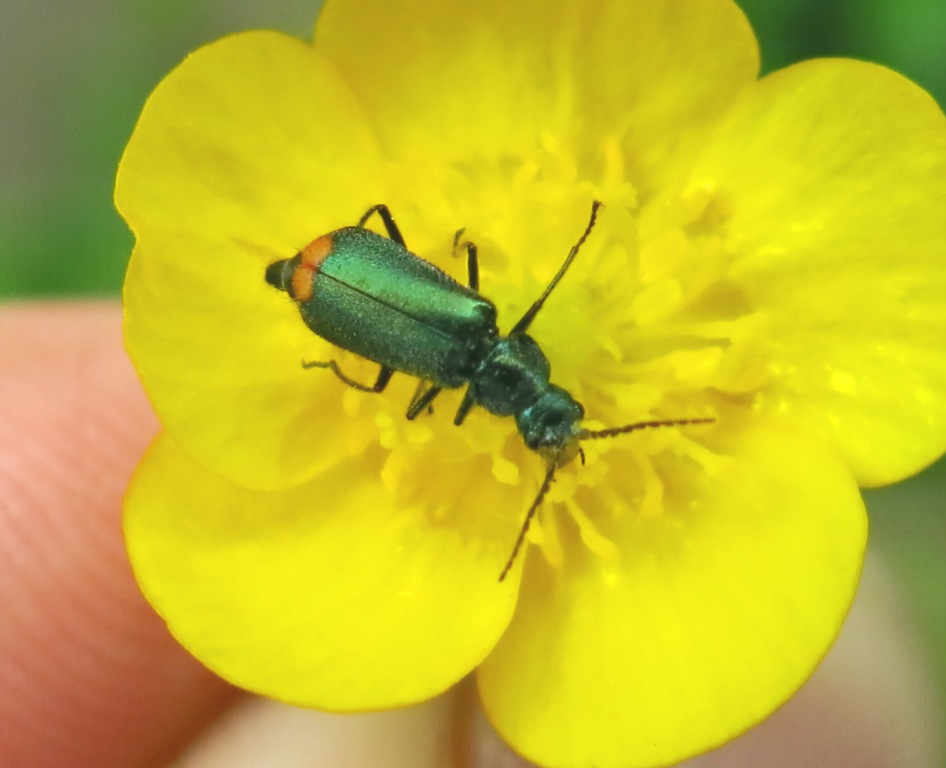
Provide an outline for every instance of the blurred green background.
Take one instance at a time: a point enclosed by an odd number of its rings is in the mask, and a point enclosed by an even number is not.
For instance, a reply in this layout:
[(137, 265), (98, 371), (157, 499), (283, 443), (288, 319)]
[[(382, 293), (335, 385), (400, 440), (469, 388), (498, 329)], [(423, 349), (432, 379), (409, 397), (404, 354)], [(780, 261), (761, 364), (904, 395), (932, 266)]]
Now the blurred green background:
[[(0, 0), (0, 175), (0, 300), (60, 296), (117, 295), (133, 240), (111, 204), (114, 170), (143, 103), (153, 86), (192, 49), (221, 35), (250, 28), (274, 28), (307, 38), (316, 14), (316, 0), (263, 3), (246, 0), (163, 0), (159, 2), (116, 0), (73, 0), (69, 3), (34, 3)], [(941, 105), (946, 104), (946, 0), (741, 0), (760, 38), (765, 71), (812, 56), (847, 56), (880, 62), (900, 71), (930, 91)], [(939, 688), (946, 701), (946, 466), (943, 462), (905, 484), (867, 494), (873, 525), (872, 547), (887, 561), (904, 588), (922, 642), (937, 654)]]

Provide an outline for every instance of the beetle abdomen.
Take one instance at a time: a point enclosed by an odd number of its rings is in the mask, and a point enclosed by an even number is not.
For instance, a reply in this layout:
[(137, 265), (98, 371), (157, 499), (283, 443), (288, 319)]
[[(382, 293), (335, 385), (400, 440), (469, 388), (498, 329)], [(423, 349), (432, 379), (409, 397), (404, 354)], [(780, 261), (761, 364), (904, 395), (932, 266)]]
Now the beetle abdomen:
[(449, 388), (463, 385), (498, 337), (495, 306), (433, 265), (414, 256), (397, 243), (362, 228), (349, 227), (319, 238), (305, 248), (291, 278), (291, 287), (308, 328), (332, 343), (376, 362)]

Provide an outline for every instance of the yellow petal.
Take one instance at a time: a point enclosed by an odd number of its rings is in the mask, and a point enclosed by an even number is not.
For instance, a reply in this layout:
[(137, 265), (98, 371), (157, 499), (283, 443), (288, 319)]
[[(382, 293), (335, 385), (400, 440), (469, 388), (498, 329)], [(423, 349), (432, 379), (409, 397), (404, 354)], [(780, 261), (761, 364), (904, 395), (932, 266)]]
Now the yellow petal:
[(139, 238), (157, 228), (205, 235), (209, 240), (242, 241), (278, 254), (303, 245), (337, 221), (352, 216), (352, 206), (374, 204), (379, 175), (377, 147), (357, 103), (331, 65), (311, 47), (298, 39), (272, 32), (252, 32), (224, 38), (191, 54), (159, 84), (147, 101), (119, 166), (115, 193), (117, 206)]
[(528, 157), (548, 134), (576, 144), (577, 154), (606, 140), (624, 146), (626, 170), (640, 187), (651, 186), (661, 164), (671, 159), (687, 132), (712, 120), (757, 75), (758, 55), (752, 31), (738, 7), (727, 0), (667, 0), (660, 2), (603, 1), (594, 3), (482, 0), (461, 3), (389, 2), (382, 0), (328, 1), (316, 26), (316, 47), (338, 64), (377, 123), (386, 148), (400, 156), (429, 155), (468, 163), (483, 157), (490, 159)]
[(245, 491), (200, 468), (163, 435), (156, 439), (135, 475), (125, 503), (125, 532), (131, 561), (140, 586), (182, 644), (212, 669), (239, 686), (291, 703), (340, 711), (387, 708), (425, 699), (444, 690), (474, 668), (491, 649), (511, 618), (518, 588), (517, 577), (501, 584), (496, 581), (508, 549), (508, 540), (483, 545), (491, 524), (459, 530), (427, 519), (411, 508), (397, 508), (376, 477), (354, 464), (290, 492), (264, 493)]
[(314, 238), (355, 219), (371, 204), (381, 199), (376, 147), (356, 105), (329, 65), (303, 42), (273, 33), (251, 33), (221, 40), (194, 53), (162, 82), (149, 99), (121, 162), (116, 189), (116, 203), (139, 239), (125, 283), (126, 344), (160, 418), (183, 448), (206, 466), (253, 487), (280, 487), (300, 480), (336, 458), (325, 444), (343, 417), (340, 405), (344, 387), (325, 371), (302, 371), (301, 359), (322, 359), (333, 352), (305, 328), (291, 302), (264, 282), (266, 264), (290, 256)]
[(853, 597), (866, 539), (866, 518), (858, 492), (845, 467), (818, 441), (776, 424), (736, 429), (731, 415), (724, 427), (706, 434), (718, 455), (709, 473), (679, 460), (660, 469), (670, 477), (659, 513), (628, 520), (608, 532), (619, 546), (620, 559), (597, 558), (572, 541), (561, 568), (550, 567), (542, 557), (529, 557), (520, 604), (508, 632), (478, 672), (486, 712), (504, 739), (525, 756), (549, 768), (640, 768), (673, 763), (722, 743), (768, 715), (803, 683), (833, 641)]
[(946, 118), (928, 95), (907, 80), (881, 67), (857, 61), (812, 61), (769, 76), (752, 89), (714, 135), (682, 194), (702, 195), (724, 217), (718, 230), (735, 259), (729, 277), (752, 309), (768, 318), (768, 339), (756, 354), (769, 361), (771, 381), (759, 402), (763, 408), (790, 413), (792, 419), (830, 438), (844, 455), (862, 485), (883, 484), (912, 474), (941, 455), (946, 447), (946, 177)]

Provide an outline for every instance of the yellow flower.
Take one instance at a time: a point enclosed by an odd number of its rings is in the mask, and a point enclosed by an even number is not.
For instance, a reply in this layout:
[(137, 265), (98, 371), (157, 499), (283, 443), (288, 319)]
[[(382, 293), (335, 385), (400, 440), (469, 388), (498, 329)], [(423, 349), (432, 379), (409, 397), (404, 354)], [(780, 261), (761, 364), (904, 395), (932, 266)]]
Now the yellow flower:
[[(946, 120), (925, 92), (882, 67), (846, 60), (814, 61), (757, 80), (758, 52), (746, 20), (729, 0), (501, 1), (329, 0), (311, 45), (272, 32), (235, 35), (195, 52), (160, 84), (146, 105), (117, 175), (116, 203), (138, 238), (125, 285), (126, 343), (164, 427), (133, 479), (126, 503), (127, 546), (142, 589), (182, 643), (210, 667), (240, 686), (289, 702), (343, 712), (392, 707), (434, 696), (475, 669), (485, 711), (511, 747), (542, 765), (615, 767), (664, 765), (718, 745), (765, 717), (801, 685), (833, 641), (856, 588), (867, 524), (857, 488), (897, 481), (933, 461), (946, 447)], [(433, 414), (403, 418), (417, 381), (400, 373), (381, 396), (348, 389), (330, 370), (302, 369), (301, 360), (337, 360), (348, 376), (370, 383), (378, 367), (333, 348), (306, 329), (294, 304), (264, 282), (265, 268), (382, 202), (390, 206), (412, 251), (460, 278), (464, 264), (449, 254), (457, 228), (479, 246), (482, 292), (496, 303), (504, 332), (541, 292), (581, 233), (594, 199), (604, 202), (595, 228), (530, 330), (552, 363), (552, 380), (583, 402), (592, 429), (656, 418), (715, 417), (715, 424), (652, 430), (584, 444), (587, 462), (561, 468), (507, 580), (497, 581), (546, 469), (523, 445), (512, 421), (475, 410), (460, 428), (451, 423), (462, 391), (443, 392)]]

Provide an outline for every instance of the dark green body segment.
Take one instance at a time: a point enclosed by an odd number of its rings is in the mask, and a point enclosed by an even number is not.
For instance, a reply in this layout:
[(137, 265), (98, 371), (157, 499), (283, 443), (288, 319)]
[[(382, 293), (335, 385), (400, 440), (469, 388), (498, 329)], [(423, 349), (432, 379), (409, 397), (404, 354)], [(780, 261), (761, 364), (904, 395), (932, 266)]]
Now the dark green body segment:
[(332, 233), (332, 249), (312, 276), (312, 296), (299, 304), (302, 317), (311, 330), (333, 344), (385, 366), (451, 388), (467, 383), (476, 367), (494, 345), (498, 335), (494, 305), (431, 264), (415, 256), (394, 241), (359, 227), (348, 227)]

